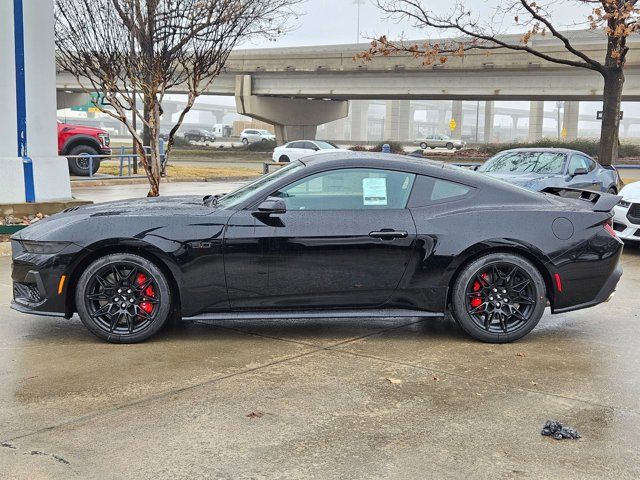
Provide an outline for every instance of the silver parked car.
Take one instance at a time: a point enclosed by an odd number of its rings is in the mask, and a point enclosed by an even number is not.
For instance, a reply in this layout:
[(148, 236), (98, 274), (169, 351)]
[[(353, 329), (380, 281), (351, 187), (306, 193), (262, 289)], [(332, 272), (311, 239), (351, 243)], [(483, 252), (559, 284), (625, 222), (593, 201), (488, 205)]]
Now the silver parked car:
[(447, 135), (436, 134), (434, 135), (430, 135), (422, 139), (418, 139), (413, 143), (419, 145), (423, 150), (427, 148), (433, 149), (437, 147), (446, 148), (450, 150), (456, 149), (458, 150), (463, 148), (467, 144), (461, 140), (453, 139)]
[(482, 173), (531, 190), (541, 191), (548, 187), (563, 188), (571, 188), (616, 194), (619, 190), (621, 183), (618, 173), (613, 166), (602, 166), (586, 154), (573, 150), (558, 148), (521, 148), (501, 152), (488, 160), (476, 170)]
[(240, 135), (240, 138), (243, 144), (246, 145), (253, 143), (267, 141), (276, 141), (276, 136), (270, 132), (266, 130), (260, 129), (244, 129)]

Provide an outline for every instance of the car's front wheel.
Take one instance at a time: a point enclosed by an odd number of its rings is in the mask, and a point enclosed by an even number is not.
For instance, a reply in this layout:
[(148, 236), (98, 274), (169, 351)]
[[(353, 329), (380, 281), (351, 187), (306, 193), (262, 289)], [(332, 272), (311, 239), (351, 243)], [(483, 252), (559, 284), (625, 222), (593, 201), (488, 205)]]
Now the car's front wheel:
[(100, 158), (94, 157), (90, 162), (90, 156), (95, 156), (99, 155), (98, 150), (88, 145), (78, 145), (70, 150), (67, 155), (69, 155), (68, 162), (70, 173), (77, 176), (87, 176), (95, 174), (100, 169)]
[(451, 301), (454, 317), (463, 330), (477, 340), (494, 343), (505, 343), (519, 339), (527, 334), (536, 326), (543, 314), (547, 301), (545, 283), (538, 269), (526, 259), (518, 255), (503, 253), (496, 253), (483, 256), (473, 261), (463, 269), (454, 284)]
[(420, 145), (420, 147), (424, 150), (426, 149), (428, 145), (426, 144), (428, 143), (422, 142)]
[(245, 146), (249, 144), (249, 140), (246, 138), (242, 138), (242, 142)]
[(446, 148), (449, 150), (453, 150), (454, 148), (454, 147), (453, 143), (450, 142), (446, 144)]
[(607, 193), (614, 195), (617, 195), (618, 193), (617, 189), (614, 187), (610, 187), (607, 191)]
[(281, 155), (279, 159), (279, 162), (284, 163), (289, 163), (290, 161), (289, 157), (285, 155)]
[(76, 307), (82, 323), (95, 335), (109, 342), (116, 343), (134, 343), (146, 340), (159, 331), (167, 321), (172, 311), (172, 298), (170, 286), (165, 276), (159, 268), (147, 259), (134, 254), (121, 253), (106, 255), (90, 264), (79, 278), (75, 294)]

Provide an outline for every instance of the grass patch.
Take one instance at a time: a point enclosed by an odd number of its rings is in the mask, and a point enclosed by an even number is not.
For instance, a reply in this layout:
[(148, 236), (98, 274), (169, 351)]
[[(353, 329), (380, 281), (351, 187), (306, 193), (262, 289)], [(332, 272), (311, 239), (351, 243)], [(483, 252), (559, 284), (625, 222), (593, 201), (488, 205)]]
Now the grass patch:
[[(234, 177), (243, 178), (255, 178), (261, 174), (260, 168), (240, 167), (197, 167), (191, 166), (169, 165), (167, 168), (167, 176), (171, 178), (202, 179), (206, 178), (209, 179)], [(115, 164), (102, 163), (98, 173), (117, 176), (119, 172), (119, 166)], [(144, 176), (144, 171), (140, 168), (139, 173)], [(126, 175), (126, 167), (124, 171)]]

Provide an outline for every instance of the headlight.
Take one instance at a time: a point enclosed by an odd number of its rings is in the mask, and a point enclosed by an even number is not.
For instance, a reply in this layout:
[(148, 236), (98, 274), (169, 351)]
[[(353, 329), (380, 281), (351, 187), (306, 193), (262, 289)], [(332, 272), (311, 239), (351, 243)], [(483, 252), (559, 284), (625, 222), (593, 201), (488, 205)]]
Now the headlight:
[(618, 205), (625, 208), (629, 208), (631, 206), (631, 202), (628, 202), (624, 200), (620, 200), (618, 203)]
[(55, 254), (61, 252), (64, 248), (70, 244), (70, 242), (51, 242), (43, 241), (45, 242), (25, 240), (20, 240), (20, 243), (26, 252), (30, 253), (39, 254)]
[(110, 139), (109, 134), (99, 134), (98, 136), (100, 139), (101, 143), (105, 146), (109, 146), (110, 144)]

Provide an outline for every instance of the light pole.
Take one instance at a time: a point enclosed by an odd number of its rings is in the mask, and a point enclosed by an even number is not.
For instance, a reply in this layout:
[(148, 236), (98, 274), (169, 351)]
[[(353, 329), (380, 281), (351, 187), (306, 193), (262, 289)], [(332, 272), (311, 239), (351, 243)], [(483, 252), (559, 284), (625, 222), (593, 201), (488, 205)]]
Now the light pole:
[(359, 44), (360, 42), (360, 14), (361, 6), (364, 5), (366, 0), (353, 0), (353, 2), (357, 7), (357, 36), (356, 43)]

